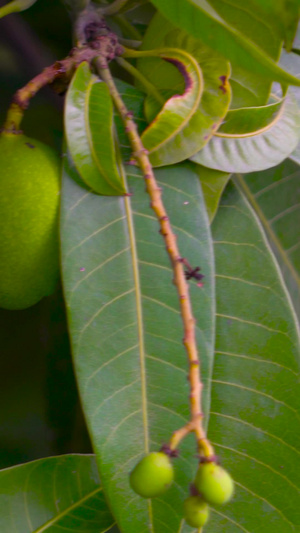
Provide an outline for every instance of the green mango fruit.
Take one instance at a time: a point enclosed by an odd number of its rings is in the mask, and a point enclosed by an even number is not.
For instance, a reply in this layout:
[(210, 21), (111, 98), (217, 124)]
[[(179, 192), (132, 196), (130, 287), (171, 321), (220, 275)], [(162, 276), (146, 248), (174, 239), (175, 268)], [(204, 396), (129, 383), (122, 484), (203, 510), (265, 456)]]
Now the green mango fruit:
[(200, 496), (189, 496), (184, 502), (184, 518), (187, 524), (197, 529), (203, 527), (209, 519), (210, 512), (209, 507), (206, 502), (201, 499)]
[(41, 298), (53, 292), (58, 279), (59, 252), (58, 243), (58, 217), (60, 186), (60, 161), (58, 155), (49, 147), (22, 134), (2, 133), (0, 137), (0, 292), (0, 307), (13, 310), (27, 308), (38, 302)]
[(194, 482), (196, 488), (206, 502), (212, 505), (221, 505), (227, 503), (232, 498), (234, 491), (234, 482), (231, 476), (224, 468), (213, 462), (200, 464), (196, 475), (195, 484)]
[(145, 498), (152, 498), (163, 494), (169, 487), (173, 481), (174, 477), (174, 473), (173, 466), (169, 457), (164, 452), (151, 452), (140, 460), (133, 470), (130, 475), (130, 484), (133, 490), (139, 495)]

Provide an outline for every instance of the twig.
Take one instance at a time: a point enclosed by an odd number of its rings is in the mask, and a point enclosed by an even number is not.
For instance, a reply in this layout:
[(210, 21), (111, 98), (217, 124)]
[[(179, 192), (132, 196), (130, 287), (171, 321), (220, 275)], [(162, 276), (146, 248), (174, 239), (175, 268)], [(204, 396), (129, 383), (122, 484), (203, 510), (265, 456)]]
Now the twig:
[(90, 63), (96, 58), (100, 56), (104, 58), (106, 62), (121, 54), (123, 49), (118, 43), (114, 35), (113, 36), (115, 40), (113, 44), (111, 33), (107, 32), (107, 35), (103, 35), (97, 39), (90, 45), (88, 44), (74, 49), (68, 57), (62, 60), (56, 62), (52, 65), (46, 68), (23, 87), (15, 93), (12, 103), (9, 108), (3, 130), (7, 133), (15, 133), (19, 131), (20, 126), (24, 113), (28, 106), (32, 97), (43, 87), (54, 82), (55, 80), (60, 79), (63, 85), (69, 82), (76, 68), (81, 62), (86, 61)]
[(176, 237), (173, 232), (161, 196), (161, 190), (158, 186), (146, 151), (137, 132), (137, 128), (130, 112), (126, 107), (116, 87), (108, 66), (96, 62), (98, 73), (107, 85), (117, 110), (121, 117), (125, 127), (133, 152), (133, 156), (142, 170), (147, 190), (151, 200), (150, 204), (156, 215), (160, 225), (160, 232), (164, 238), (166, 247), (174, 272), (174, 282), (177, 289), (184, 329), (184, 336), (183, 343), (186, 349), (189, 365), (190, 397), (191, 421), (184, 427), (174, 433), (170, 442), (170, 447), (173, 451), (188, 432), (194, 431), (197, 439), (199, 454), (209, 457), (214, 455), (214, 451), (206, 436), (202, 423), (203, 415), (201, 401), (201, 394), (203, 386), (200, 377), (200, 364), (198, 356), (195, 334), (195, 320), (193, 316), (189, 294), (189, 288), (185, 276), (182, 259), (177, 246)]

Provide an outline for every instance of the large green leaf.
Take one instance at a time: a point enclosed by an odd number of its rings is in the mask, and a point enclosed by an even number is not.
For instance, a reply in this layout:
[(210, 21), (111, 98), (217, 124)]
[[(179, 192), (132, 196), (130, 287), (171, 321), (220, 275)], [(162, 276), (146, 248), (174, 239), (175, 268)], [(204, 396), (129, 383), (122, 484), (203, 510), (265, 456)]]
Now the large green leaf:
[(95, 533), (108, 532), (114, 524), (114, 520), (105, 502), (97, 470), (96, 462), (94, 456), (71, 455), (47, 458), (8, 468), (0, 471), (0, 527), (1, 533), (36, 533), (41, 532), (58, 533), (62, 531), (69, 531), (80, 533)]
[[(170, 437), (173, 431), (182, 426), (189, 418), (187, 370), (186, 357), (182, 343), (182, 328), (176, 291), (172, 281), (173, 275), (156, 219), (149, 205), (142, 178), (135, 168), (128, 178), (130, 197), (103, 197), (84, 191), (72, 178), (75, 169), (69, 168), (65, 160), (62, 195), (62, 255), (64, 287), (75, 368), (84, 409), (97, 458), (105, 493), (122, 532), (127, 533), (153, 531), (161, 533), (180, 530), (182, 518), (182, 504), (196, 468), (195, 443), (192, 437), (183, 443), (180, 458), (175, 462), (176, 482), (167, 494), (150, 502), (136, 496), (129, 487), (128, 476), (131, 469), (146, 450), (158, 450)], [(199, 265), (205, 276), (203, 289), (191, 282), (190, 291), (197, 324), (196, 334), (202, 361), (202, 369), (205, 386), (204, 409), (208, 413), (210, 391), (208, 382), (212, 367), (214, 328), (214, 285), (212, 252), (208, 221), (202, 197), (199, 179), (191, 164), (187, 163), (158, 170), (156, 174), (173, 228), (176, 233), (180, 252), (193, 265)]]
[(299, 334), (288, 295), (259, 220), (249, 205), (236, 188), (230, 185), (226, 190), (220, 207), (212, 227), (213, 231), (216, 262), (217, 322), (216, 351), (212, 385), (212, 393), (209, 435), (225, 465), (231, 472), (236, 482), (236, 495), (231, 503), (224, 508), (213, 510), (211, 521), (205, 529), (205, 533), (236, 533), (240, 531), (252, 533), (292, 533), (299, 530), (300, 520), (300, 435)]
[(118, 169), (114, 142), (113, 121), (113, 106), (108, 87), (91, 73), (88, 63), (82, 62), (73, 77), (67, 93), (65, 105), (65, 127), (67, 144), (74, 163), (83, 181), (97, 193), (108, 195), (117, 195), (126, 192)]
[(152, 0), (152, 2), (163, 15), (176, 25), (183, 29), (196, 38), (200, 38), (203, 42), (219, 52), (229, 59), (234, 67), (236, 66), (261, 75), (263, 78), (289, 84), (300, 85), (300, 80), (281, 69), (269, 56), (237, 30), (226, 22), (212, 7), (206, 0), (159, 0)]
[(300, 167), (291, 160), (286, 160), (279, 166), (262, 172), (236, 177), (237, 181), (243, 189), (245, 195), (260, 219), (266, 235), (278, 261), (296, 310), (297, 316), (300, 317), (300, 191), (299, 187)]
[[(298, 106), (293, 96), (289, 94), (285, 99), (280, 109), (272, 121), (255, 131), (244, 133), (238, 132), (245, 130), (243, 116), (247, 117), (249, 109), (232, 111), (231, 121), (228, 126), (229, 132), (226, 131), (226, 122), (224, 126), (224, 131), (217, 132), (205, 147), (191, 158), (195, 162), (214, 169), (229, 172), (238, 172), (243, 173), (261, 170), (277, 165), (293, 152), (299, 141), (300, 127), (300, 114)], [(253, 115), (253, 119), (261, 124), (260, 109), (255, 109)], [(237, 134), (231, 132), (235, 127)]]

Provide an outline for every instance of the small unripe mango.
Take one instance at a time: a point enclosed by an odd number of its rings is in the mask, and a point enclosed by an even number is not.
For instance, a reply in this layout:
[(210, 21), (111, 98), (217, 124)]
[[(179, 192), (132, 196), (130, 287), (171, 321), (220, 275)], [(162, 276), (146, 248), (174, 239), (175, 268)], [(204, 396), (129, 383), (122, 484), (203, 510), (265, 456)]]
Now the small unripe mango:
[(135, 466), (130, 475), (130, 484), (133, 490), (139, 495), (145, 498), (152, 498), (163, 494), (170, 486), (174, 478), (174, 472), (172, 463), (169, 457), (164, 452), (152, 452), (147, 455)]
[(208, 504), (204, 501), (198, 496), (189, 496), (184, 502), (184, 518), (188, 525), (195, 528), (200, 528), (204, 526), (208, 520), (210, 513)]
[(199, 465), (194, 484), (197, 490), (206, 502), (212, 505), (218, 505), (227, 503), (232, 498), (234, 491), (234, 484), (233, 480), (228, 472), (220, 466), (213, 462), (206, 463), (203, 463)]
[(58, 279), (59, 252), (58, 243), (58, 216), (60, 185), (60, 159), (52, 149), (40, 142), (28, 138), (22, 134), (9, 134), (3, 133), (0, 137), (0, 216), (1, 220), (0, 229), (0, 307), (8, 309), (24, 309), (36, 303), (43, 297), (52, 293)]

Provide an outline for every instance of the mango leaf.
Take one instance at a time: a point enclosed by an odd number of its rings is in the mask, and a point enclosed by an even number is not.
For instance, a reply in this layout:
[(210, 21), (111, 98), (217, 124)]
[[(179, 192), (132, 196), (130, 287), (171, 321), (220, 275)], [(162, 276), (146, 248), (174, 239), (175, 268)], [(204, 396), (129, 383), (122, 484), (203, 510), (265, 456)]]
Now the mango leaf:
[(230, 178), (231, 174), (222, 172), (204, 167), (200, 165), (194, 164), (193, 170), (199, 177), (201, 184), (204, 199), (208, 216), (211, 224), (216, 215), (221, 197), (224, 190)]
[[(288, 69), (294, 76), (300, 77), (300, 56), (294, 53), (287, 53), (283, 48), (280, 60), (280, 65), (284, 68)], [(300, 165), (300, 142), (294, 151), (290, 156), (291, 160), (292, 159)], [(289, 87), (295, 97), (299, 107), (300, 105), (300, 89), (297, 87)], [(300, 27), (295, 40), (295, 47), (300, 47)]]
[[(62, 258), (64, 287), (74, 361), (80, 393), (106, 496), (122, 532), (158, 531), (162, 533), (179, 530), (182, 519), (182, 504), (196, 469), (195, 444), (192, 437), (183, 442), (180, 458), (175, 461), (176, 482), (166, 494), (150, 502), (136, 496), (130, 488), (128, 478), (130, 470), (147, 450), (157, 450), (168, 441), (172, 433), (189, 419), (187, 370), (186, 357), (182, 344), (182, 328), (178, 305), (178, 298), (172, 281), (173, 275), (162, 238), (158, 231), (158, 223), (149, 206), (149, 199), (144, 191), (144, 181), (134, 167), (128, 177), (130, 197), (107, 197), (95, 195), (82, 189), (72, 178), (73, 171), (65, 158), (62, 197)], [(210, 391), (208, 382), (212, 367), (214, 328), (214, 284), (212, 252), (208, 222), (198, 177), (193, 170), (193, 166), (189, 162), (157, 170), (156, 175), (172, 225), (177, 236), (180, 253), (194, 265), (199, 265), (206, 278), (203, 289), (191, 282), (190, 291), (195, 315), (197, 319), (197, 340), (202, 359), (202, 372), (205, 385), (204, 410), (208, 412)]]
[(300, 279), (299, 275), (300, 269), (300, 191), (299, 187), (300, 167), (291, 160), (286, 160), (281, 165), (263, 172), (250, 174), (243, 176), (237, 176), (236, 179), (252, 207), (259, 217), (270, 244), (279, 264), (298, 317), (300, 317)]
[(84, 533), (98, 533), (111, 531), (114, 520), (105, 502), (97, 470), (96, 462), (94, 456), (74, 455), (63, 456), (41, 459), (6, 469), (0, 471), (0, 505), (1, 509), (0, 518), (1, 532), (29, 533), (46, 531), (50, 533), (57, 533), (62, 530)]
[[(230, 131), (236, 127), (237, 134), (226, 132), (226, 122), (224, 126), (225, 132), (221, 131), (216, 133), (207, 145), (190, 159), (207, 167), (228, 172), (244, 173), (261, 170), (277, 165), (293, 152), (299, 141), (300, 125), (300, 112), (294, 98), (291, 94), (286, 97), (273, 121), (256, 131), (245, 133), (239, 133), (239, 129), (245, 132), (243, 118), (249, 116), (249, 109), (232, 111), (229, 127)], [(260, 121), (259, 110), (253, 110), (256, 117)]]
[[(199, 42), (184, 34), (175, 30), (171, 24), (160, 16), (156, 15), (149, 27), (143, 43), (143, 48), (148, 49), (154, 46), (161, 46), (175, 47), (185, 51), (196, 59), (201, 70), (203, 82), (203, 91), (198, 101), (198, 108), (194, 110), (189, 121), (181, 131), (170, 143), (165, 139), (156, 152), (152, 153), (147, 144), (147, 133), (152, 131), (153, 127), (158, 128), (162, 136), (163, 132), (159, 125), (160, 112), (157, 117), (144, 133), (142, 137), (144, 144), (150, 151), (152, 165), (159, 166), (174, 163), (196, 152), (206, 144), (226, 114), (230, 103), (231, 93), (228, 78), (230, 74), (229, 64), (217, 54), (206, 46), (199, 47)], [(141, 57), (138, 62), (139, 69), (146, 78), (151, 79), (151, 83), (156, 86), (163, 96), (167, 94), (169, 98), (167, 105), (173, 104), (175, 111), (175, 116), (178, 111), (177, 104), (178, 94), (191, 95), (191, 89), (188, 85), (188, 80), (183, 78), (175, 67), (158, 58)], [(148, 98), (146, 102), (146, 115), (153, 117), (159, 108), (153, 105), (153, 101)], [(169, 119), (169, 130), (173, 124)], [(175, 97), (170, 99), (170, 91)], [(148, 53), (154, 54), (155, 50)]]
[(259, 74), (266, 79), (277, 81), (281, 83), (300, 85), (300, 80), (283, 70), (263, 51), (232, 26), (226, 22), (206, 0), (165, 0), (162, 2), (159, 0), (151, 0), (152, 2), (162, 14), (174, 24), (178, 26), (196, 38), (200, 38), (206, 44), (215, 50), (219, 52), (231, 62), (234, 68), (237, 67)]
[(78, 68), (72, 80), (67, 93), (65, 105), (65, 127), (67, 144), (76, 167), (82, 180), (97, 193), (107, 195), (118, 195), (126, 192), (117, 166), (113, 130), (113, 104), (107, 86), (92, 74), (87, 63), (83, 61)]
[(0, 18), (6, 17), (5, 16), (15, 12), (19, 12), (27, 9), (33, 5), (37, 0), (14, 0), (1, 7), (0, 8)]
[[(279, 0), (275, 2), (268, 0), (251, 0), (246, 3), (242, 3), (238, 0), (208, 0), (209, 4), (213, 7), (224, 20), (255, 44), (277, 63), (282, 46), (282, 41), (285, 40), (285, 47), (290, 50), (295, 34), (299, 18), (299, 7), (298, 0), (293, 0), (287, 4), (285, 0)], [(247, 73), (247, 66), (239, 67), (235, 65), (232, 71), (231, 80), (233, 92), (233, 98), (232, 107), (239, 107), (259, 105), (264, 105), (267, 101), (271, 86), (269, 81), (256, 72), (251, 74)]]
[(232, 502), (221, 509), (213, 509), (212, 518), (205, 529), (205, 533), (237, 533), (242, 530), (251, 533), (291, 533), (299, 529), (300, 521), (299, 499), (300, 495), (300, 434), (299, 335), (292, 306), (281, 275), (258, 218), (247, 202), (236, 188), (230, 184), (226, 190), (216, 217), (212, 226), (216, 261), (217, 317), (216, 351), (212, 383), (211, 411), (209, 425), (209, 435), (223, 463), (231, 471), (236, 483), (236, 494)]

